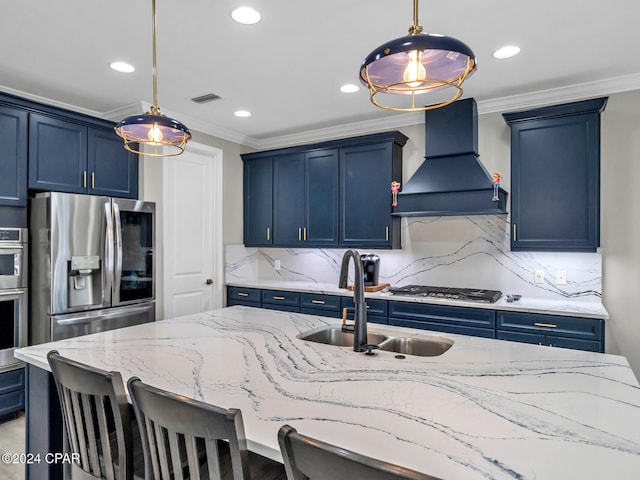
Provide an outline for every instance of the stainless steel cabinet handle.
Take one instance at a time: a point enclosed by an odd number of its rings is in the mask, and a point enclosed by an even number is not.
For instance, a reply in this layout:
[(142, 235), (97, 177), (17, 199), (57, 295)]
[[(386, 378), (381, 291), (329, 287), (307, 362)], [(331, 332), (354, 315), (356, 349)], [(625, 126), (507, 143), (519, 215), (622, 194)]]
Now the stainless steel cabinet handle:
[(285, 297), (281, 296), (273, 296), (273, 299), (276, 300), (285, 300)]
[(307, 229), (305, 226), (303, 229), (303, 237), (304, 241), (307, 241)]
[(542, 323), (534, 323), (534, 326), (540, 327), (553, 328), (557, 328), (557, 326), (556, 324)]
[(240, 292), (236, 295), (243, 297), (248, 297), (249, 295), (248, 293)]
[(86, 188), (87, 184), (87, 171), (83, 171), (83, 187)]
[(388, 241), (389, 239), (389, 226), (386, 226), (385, 240)]
[(517, 240), (516, 235), (516, 225), (514, 222), (513, 227), (513, 241), (516, 241)]
[(95, 189), (95, 172), (92, 172), (91, 175), (91, 188), (94, 189)]
[(267, 227), (266, 231), (266, 235), (268, 242), (270, 239), (270, 229), (271, 228)]
[(302, 237), (301, 232), (302, 229), (299, 226), (298, 233), (298, 241), (301, 241), (302, 238), (300, 237)]
[(324, 305), (325, 303), (325, 301), (319, 300), (312, 300), (312, 303), (315, 304)]

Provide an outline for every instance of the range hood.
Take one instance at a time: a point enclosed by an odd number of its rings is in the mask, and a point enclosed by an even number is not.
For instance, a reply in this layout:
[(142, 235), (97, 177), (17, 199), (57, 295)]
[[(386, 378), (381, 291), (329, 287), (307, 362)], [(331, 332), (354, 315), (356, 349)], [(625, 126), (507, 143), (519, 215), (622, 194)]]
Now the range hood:
[(507, 194), (502, 188), (498, 188), (497, 201), (494, 201), (494, 190), (491, 176), (479, 160), (478, 147), (477, 108), (474, 98), (457, 101), (447, 106), (425, 112), (425, 126), (426, 156), (424, 161), (398, 194), (397, 204), (392, 214), (396, 216), (430, 216), (506, 214)]

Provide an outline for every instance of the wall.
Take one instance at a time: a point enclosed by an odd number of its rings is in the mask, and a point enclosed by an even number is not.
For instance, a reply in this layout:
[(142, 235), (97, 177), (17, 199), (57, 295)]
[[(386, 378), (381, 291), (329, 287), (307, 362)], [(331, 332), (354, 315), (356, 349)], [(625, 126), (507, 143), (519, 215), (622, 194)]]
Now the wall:
[(602, 116), (601, 211), (601, 243), (603, 259), (603, 299), (610, 316), (607, 326), (607, 352), (624, 355), (632, 366), (636, 377), (640, 379), (640, 303), (638, 293), (640, 289), (640, 249), (637, 245), (640, 234), (640, 191), (638, 185), (640, 175), (640, 90), (610, 96), (606, 109)]

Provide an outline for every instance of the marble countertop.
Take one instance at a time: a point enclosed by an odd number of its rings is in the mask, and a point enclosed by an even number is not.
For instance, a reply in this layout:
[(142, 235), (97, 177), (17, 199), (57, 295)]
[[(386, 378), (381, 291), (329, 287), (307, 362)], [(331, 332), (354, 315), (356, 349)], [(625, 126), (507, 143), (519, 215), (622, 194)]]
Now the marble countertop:
[[(435, 304), (467, 307), (515, 311), (566, 316), (574, 316), (607, 320), (609, 316), (602, 303), (571, 300), (557, 300), (527, 297), (523, 296), (520, 300), (508, 303), (505, 295), (495, 303), (488, 303), (410, 296), (394, 295), (388, 292), (382, 291), (380, 292), (368, 292), (364, 295), (369, 298), (378, 298), (387, 300), (404, 301)], [(301, 292), (332, 295), (352, 296), (353, 292), (338, 288), (336, 284), (289, 281), (255, 280), (244, 282), (228, 282), (227, 285), (247, 288), (270, 289), (278, 289)]]
[(370, 324), (369, 330), (396, 335), (445, 336), (456, 343), (441, 356), (398, 359), (389, 351), (370, 357), (347, 348), (301, 341), (297, 335), (310, 329), (339, 323), (339, 319), (239, 306), (18, 349), (15, 357), (47, 370), (46, 353), (55, 348), (64, 356), (104, 369), (121, 371), (124, 381), (135, 374), (153, 385), (213, 404), (242, 409), (249, 449), (280, 460), (277, 438), (278, 428), (286, 422), (305, 434), (375, 457), (443, 478), (486, 479), (634, 478), (640, 470), (640, 388), (625, 357)]

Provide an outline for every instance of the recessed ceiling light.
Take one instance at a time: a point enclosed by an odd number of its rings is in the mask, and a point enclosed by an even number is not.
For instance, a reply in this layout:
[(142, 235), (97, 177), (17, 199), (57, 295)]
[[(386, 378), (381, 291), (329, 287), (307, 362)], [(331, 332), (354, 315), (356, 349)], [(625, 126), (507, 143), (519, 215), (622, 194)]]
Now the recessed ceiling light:
[(249, 25), (258, 23), (261, 19), (260, 13), (254, 9), (250, 7), (239, 7), (232, 11), (231, 15), (234, 20), (239, 23)]
[(135, 68), (131, 65), (125, 62), (122, 62), (118, 61), (116, 62), (112, 62), (109, 67), (116, 71), (123, 73), (131, 73), (135, 71)]
[(239, 110), (233, 113), (237, 117), (245, 118), (251, 116), (251, 112), (243, 110)]
[(500, 48), (493, 52), (492, 56), (497, 59), (504, 59), (512, 57), (516, 55), (520, 52), (520, 48), (516, 46), (506, 46)]
[(340, 87), (340, 91), (343, 93), (354, 93), (358, 91), (359, 91), (360, 87), (358, 85), (352, 84), (345, 84)]

